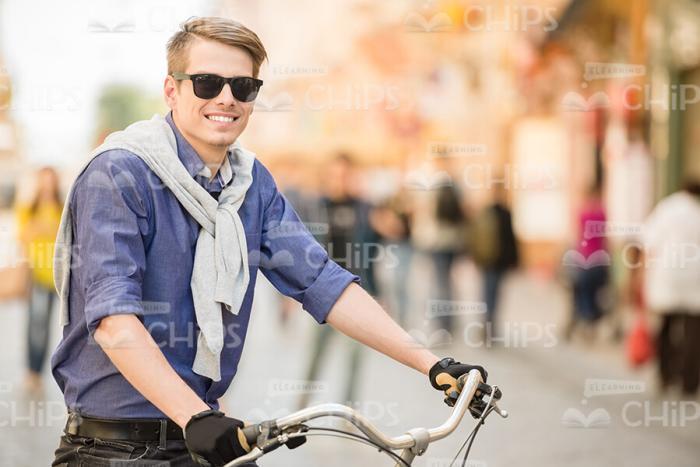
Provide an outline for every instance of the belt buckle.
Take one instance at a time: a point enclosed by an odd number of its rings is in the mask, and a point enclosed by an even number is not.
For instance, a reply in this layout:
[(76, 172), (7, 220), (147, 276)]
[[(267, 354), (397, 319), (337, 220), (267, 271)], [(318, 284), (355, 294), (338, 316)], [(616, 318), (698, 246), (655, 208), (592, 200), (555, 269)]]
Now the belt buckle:
[(79, 428), (83, 421), (82, 417), (79, 413), (71, 411), (68, 414), (66, 426), (64, 431), (68, 434), (75, 435), (79, 435)]

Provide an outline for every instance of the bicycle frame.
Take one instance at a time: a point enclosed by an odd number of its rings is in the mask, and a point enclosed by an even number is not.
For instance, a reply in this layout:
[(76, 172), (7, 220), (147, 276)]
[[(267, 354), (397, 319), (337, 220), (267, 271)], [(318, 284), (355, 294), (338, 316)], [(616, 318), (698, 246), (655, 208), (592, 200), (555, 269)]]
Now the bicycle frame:
[[(371, 440), (388, 450), (402, 450), (399, 456), (405, 463), (396, 461), (395, 467), (411, 465), (416, 456), (422, 455), (431, 443), (446, 437), (455, 431), (469, 407), (482, 380), (478, 370), (472, 370), (458, 379), (462, 389), (451, 414), (443, 424), (433, 428), (414, 428), (399, 436), (388, 437), (360, 413), (350, 407), (333, 403), (324, 404), (304, 409), (272, 421), (264, 422), (245, 429), (249, 432), (257, 433), (257, 444), (248, 454), (228, 463), (224, 467), (236, 467), (259, 458), (268, 452), (285, 443), (290, 439), (304, 435), (286, 431), (295, 428), (300, 429), (303, 423), (321, 417), (335, 417), (347, 420)], [(504, 418), (508, 416), (507, 412), (499, 409), (493, 400), (491, 406)], [(280, 434), (268, 439), (269, 427), (274, 427), (274, 431)]]

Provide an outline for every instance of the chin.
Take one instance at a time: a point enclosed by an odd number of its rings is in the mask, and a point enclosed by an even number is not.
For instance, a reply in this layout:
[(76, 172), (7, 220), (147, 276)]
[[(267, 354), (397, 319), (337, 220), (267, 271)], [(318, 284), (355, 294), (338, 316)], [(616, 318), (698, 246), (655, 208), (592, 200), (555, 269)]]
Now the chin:
[(215, 146), (229, 146), (235, 142), (239, 134), (228, 134), (224, 135), (220, 134), (216, 135), (216, 134), (208, 138), (208, 143)]

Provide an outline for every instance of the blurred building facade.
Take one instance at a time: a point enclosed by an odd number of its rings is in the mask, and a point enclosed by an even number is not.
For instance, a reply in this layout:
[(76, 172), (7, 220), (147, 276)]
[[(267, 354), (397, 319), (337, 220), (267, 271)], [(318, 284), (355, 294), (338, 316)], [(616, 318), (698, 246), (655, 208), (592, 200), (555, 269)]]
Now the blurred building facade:
[[(505, 187), (513, 211), (516, 234), (523, 245), (524, 264), (551, 273), (559, 266), (561, 255), (575, 240), (575, 211), (590, 185), (604, 185), (611, 220), (639, 224), (659, 197), (678, 188), (684, 173), (700, 172), (700, 159), (692, 153), (700, 111), (694, 101), (700, 99), (699, 5), (689, 0), (615, 2), (573, 0), (507, 1), (437, 0), (422, 2), (353, 0), (284, 2), (268, 0), (253, 3), (215, 0), (190, 13), (233, 17), (256, 30), (269, 50), (269, 62), (261, 72), (265, 83), (249, 127), (242, 138), (268, 165), (289, 165), (290, 160), (308, 169), (299, 178), (311, 189), (318, 187), (317, 166), (340, 150), (351, 153), (367, 170), (382, 177), (368, 177), (363, 189), (368, 198), (387, 197), (403, 188), (417, 196), (441, 181), (441, 172), (447, 172), (465, 195), (465, 204), (475, 211), (488, 201), (495, 186)], [(109, 82), (90, 104), (96, 108), (96, 128), (87, 138), (95, 145), (108, 133), (132, 121), (164, 110), (160, 96), (141, 93), (138, 89)], [(18, 162), (17, 139), (11, 120), (11, 106), (0, 107), (0, 160)], [(123, 41), (124, 33), (98, 36), (106, 51)], [(8, 73), (0, 75), (0, 99), (9, 101)]]
[(10, 74), (6, 68), (1, 53), (0, 56), (0, 208), (6, 208), (11, 205), (14, 197), (15, 188), (14, 184), (17, 173), (19, 169), (20, 159), (20, 155), (18, 151), (18, 146), (17, 129), (12, 117), (12, 84)]

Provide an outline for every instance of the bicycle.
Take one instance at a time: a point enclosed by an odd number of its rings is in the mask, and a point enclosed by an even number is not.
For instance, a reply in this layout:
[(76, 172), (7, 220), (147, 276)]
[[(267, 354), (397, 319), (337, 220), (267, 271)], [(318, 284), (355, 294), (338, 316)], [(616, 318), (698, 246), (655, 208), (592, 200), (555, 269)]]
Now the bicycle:
[[(415, 457), (424, 454), (430, 444), (451, 434), (458, 426), (467, 410), (478, 420), (476, 425), (457, 452), (450, 466), (457, 460), (464, 447), (468, 444), (461, 465), (465, 466), (470, 449), (476, 435), (488, 415), (494, 411), (504, 418), (508, 416), (507, 411), (500, 409), (496, 403), (503, 395), (496, 385), (490, 386), (482, 381), (480, 372), (475, 369), (457, 379), (458, 395), (453, 394), (447, 398), (448, 404), (454, 407), (452, 413), (442, 425), (434, 428), (414, 428), (401, 435), (394, 437), (388, 437), (360, 413), (349, 407), (339, 404), (329, 403), (307, 408), (280, 418), (247, 426), (242, 430), (250, 446), (254, 446), (248, 454), (228, 463), (224, 467), (236, 467), (248, 462), (254, 461), (287, 443), (294, 443), (290, 447), (298, 446), (304, 442), (303, 438), (311, 436), (334, 436), (367, 444), (376, 448), (396, 461), (395, 467), (410, 467)], [(322, 417), (337, 417), (346, 420), (355, 426), (363, 435), (335, 428), (307, 426), (305, 422)]]

